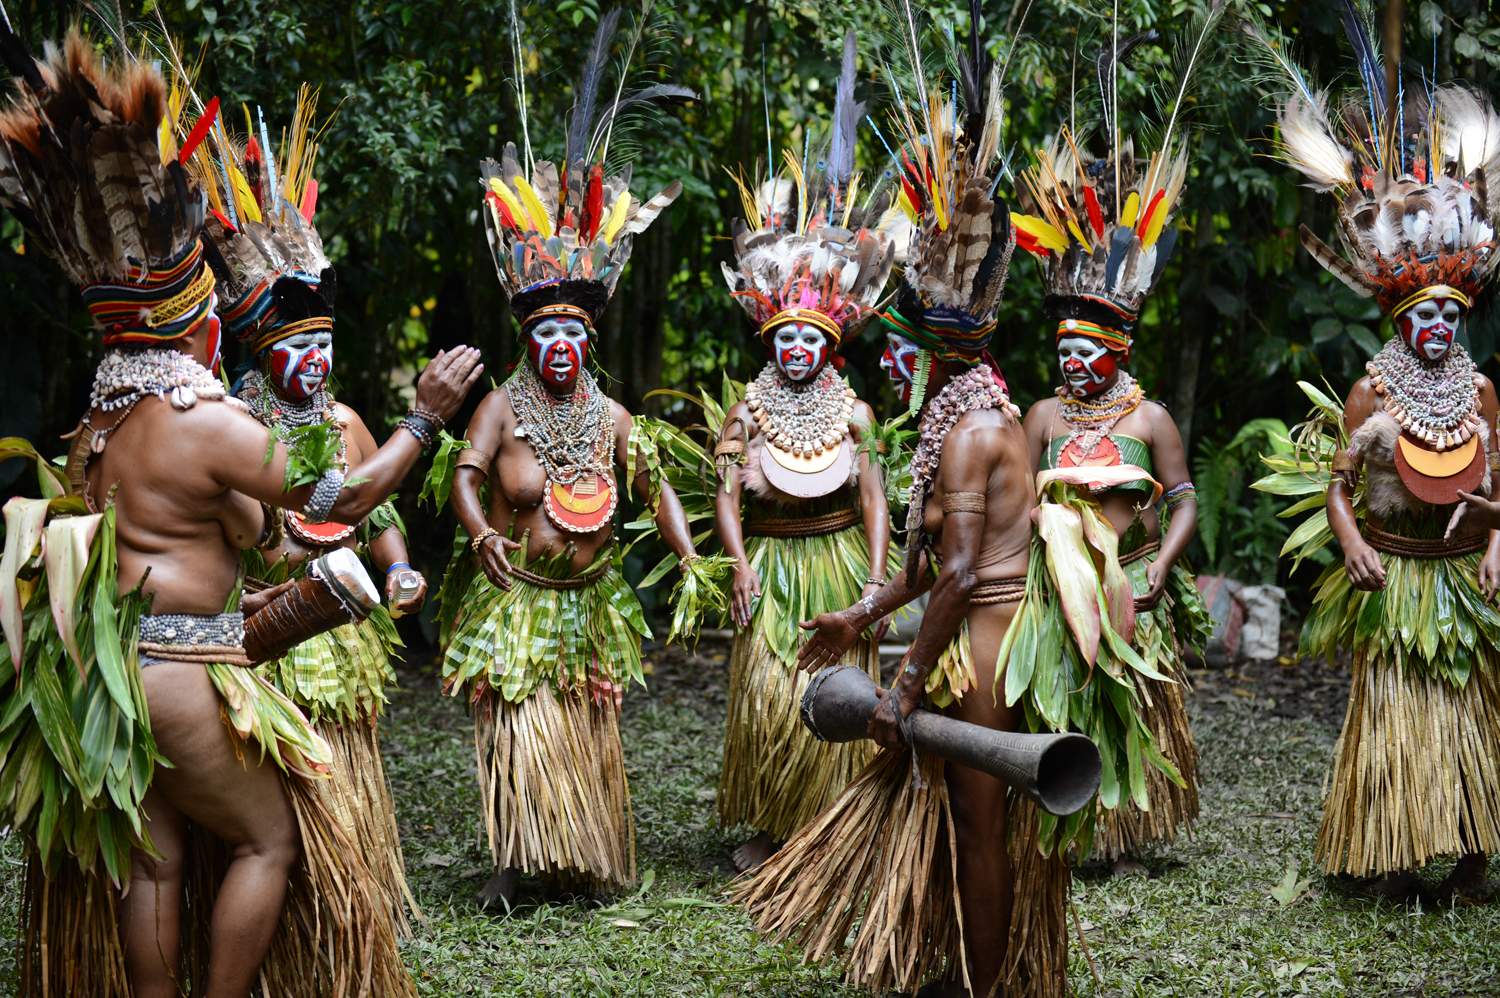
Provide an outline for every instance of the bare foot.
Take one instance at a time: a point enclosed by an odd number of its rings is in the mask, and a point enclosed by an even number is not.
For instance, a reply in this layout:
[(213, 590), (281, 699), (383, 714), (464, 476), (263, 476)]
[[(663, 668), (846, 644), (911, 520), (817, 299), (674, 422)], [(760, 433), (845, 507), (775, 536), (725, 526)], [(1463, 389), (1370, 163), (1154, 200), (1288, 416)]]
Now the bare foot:
[(1129, 856), (1122, 856), (1111, 862), (1111, 873), (1115, 876), (1123, 876), (1133, 874), (1149, 874), (1147, 867), (1135, 859)]
[(780, 848), (780, 844), (773, 841), (767, 832), (761, 831), (733, 851), (731, 858), (737, 870), (743, 873), (756, 869), (772, 856)]
[(1362, 888), (1366, 894), (1377, 899), (1394, 903), (1409, 901), (1418, 895), (1418, 875), (1412, 871), (1397, 871)]
[(1432, 899), (1439, 903), (1452, 903), (1479, 900), (1488, 893), (1486, 876), (1487, 856), (1481, 852), (1461, 857), (1448, 877), (1440, 883), (1433, 893)]
[(482, 907), (500, 910), (506, 913), (511, 912), (518, 891), (520, 874), (518, 869), (512, 867), (493, 874), (476, 895)]

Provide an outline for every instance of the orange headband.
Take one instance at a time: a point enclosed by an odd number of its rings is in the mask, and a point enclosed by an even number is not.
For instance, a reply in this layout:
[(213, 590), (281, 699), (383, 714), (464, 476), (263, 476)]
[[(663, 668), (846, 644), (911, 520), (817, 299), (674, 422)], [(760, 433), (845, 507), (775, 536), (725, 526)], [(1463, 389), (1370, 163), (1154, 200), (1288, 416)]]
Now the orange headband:
[(759, 330), (762, 340), (768, 340), (776, 328), (782, 325), (795, 322), (815, 326), (831, 337), (836, 345), (842, 339), (843, 327), (825, 314), (814, 309), (802, 307), (790, 307), (777, 312), (761, 323)]
[(594, 333), (592, 315), (586, 310), (577, 306), (563, 303), (557, 303), (543, 306), (530, 313), (521, 324), (522, 332), (526, 331), (533, 325), (549, 318), (562, 318), (579, 320), (590, 334)]

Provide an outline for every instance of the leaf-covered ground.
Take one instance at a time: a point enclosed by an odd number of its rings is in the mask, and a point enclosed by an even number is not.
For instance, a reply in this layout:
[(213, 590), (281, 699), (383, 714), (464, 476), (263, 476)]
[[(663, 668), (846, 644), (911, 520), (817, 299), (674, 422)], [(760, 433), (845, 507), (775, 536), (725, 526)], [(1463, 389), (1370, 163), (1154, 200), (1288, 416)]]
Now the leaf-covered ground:
[[(1094, 970), (1075, 939), (1070, 981), (1081, 996), (1464, 996), (1500, 994), (1500, 904), (1439, 910), (1379, 906), (1359, 896), (1356, 885), (1324, 877), (1311, 866), (1323, 774), (1343, 712), (1344, 678), (1322, 667), (1274, 664), (1194, 677), (1198, 690), (1189, 702), (1204, 760), (1204, 814), (1192, 838), (1147, 857), (1151, 874), (1110, 879), (1094, 864), (1080, 869), (1073, 894)], [(387, 763), (396, 792), (410, 878), (430, 922), (405, 949), (423, 995), (831, 996), (856, 994), (827, 973), (799, 966), (795, 955), (759, 944), (739, 911), (715, 906), (730, 875), (726, 853), (746, 832), (715, 828), (712, 818), (724, 709), (726, 645), (705, 640), (692, 657), (675, 650), (653, 655), (650, 692), (633, 691), (626, 705), (624, 735), (634, 797), (639, 870), (653, 879), (647, 890), (602, 909), (600, 901), (564, 897), (532, 881), (523, 882), (523, 902), (509, 918), (483, 912), (473, 899), (489, 872), (478, 807), (470, 724), (460, 702), (439, 697), (429, 669), (406, 669), (383, 730)], [(5, 933), (14, 938), (17, 846), (6, 840)], [(0, 993), (14, 993), (12, 949), (7, 948), (0, 972)]]

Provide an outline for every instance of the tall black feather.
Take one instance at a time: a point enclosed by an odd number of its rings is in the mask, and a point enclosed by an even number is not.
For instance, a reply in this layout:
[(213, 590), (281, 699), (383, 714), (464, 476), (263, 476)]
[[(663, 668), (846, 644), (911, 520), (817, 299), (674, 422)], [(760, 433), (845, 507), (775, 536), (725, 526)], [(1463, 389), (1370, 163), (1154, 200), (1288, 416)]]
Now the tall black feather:
[(1360, 76), (1373, 108), (1372, 115), (1379, 128), (1382, 123), (1387, 103), (1383, 65), (1364, 26), (1358, 10), (1352, 0), (1339, 0), (1342, 23), (1354, 49)]
[(1114, 105), (1114, 65), (1117, 60), (1125, 60), (1140, 44), (1157, 41), (1159, 34), (1154, 28), (1118, 40), (1113, 53), (1108, 45), (1102, 46), (1096, 57), (1096, 69), (1103, 106), (1104, 131), (1107, 136), (1113, 136), (1114, 125), (1111, 117)]
[(39, 71), (36, 62), (29, 53), (23, 41), (14, 31), (4, 6), (0, 2), (0, 58), (13, 75), (22, 79), (29, 90), (39, 97), (45, 95), (49, 89)]
[(857, 61), (856, 33), (851, 28), (845, 35), (840, 71), (836, 91), (829, 163), (832, 179), (841, 184), (847, 181), (853, 172), (855, 148), (859, 111), (854, 99), (854, 90)]
[(623, 95), (610, 107), (601, 112), (597, 123), (594, 128), (590, 144), (596, 143), (601, 139), (615, 119), (625, 110), (637, 105), (646, 104), (665, 105), (699, 99), (699, 95), (690, 88), (675, 84), (655, 84), (635, 92)]
[(616, 33), (621, 12), (616, 6), (601, 18), (585, 61), (567, 134), (567, 164), (581, 161), (587, 150), (587, 139), (591, 134), (597, 97), (612, 43)]

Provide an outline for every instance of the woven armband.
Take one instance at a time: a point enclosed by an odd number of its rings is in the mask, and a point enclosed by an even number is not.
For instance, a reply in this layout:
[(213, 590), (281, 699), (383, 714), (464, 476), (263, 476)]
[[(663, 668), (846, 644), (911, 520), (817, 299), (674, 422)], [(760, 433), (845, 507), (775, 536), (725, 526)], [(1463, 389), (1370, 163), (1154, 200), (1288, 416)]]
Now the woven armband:
[(1161, 499), (1167, 511), (1171, 511), (1183, 502), (1191, 499), (1196, 501), (1196, 492), (1194, 484), (1190, 480), (1182, 483), (1165, 493)]
[(455, 463), (455, 467), (472, 467), (487, 475), (493, 460), (491, 454), (478, 448), (466, 447), (459, 450)]
[(1356, 469), (1354, 461), (1347, 448), (1336, 449), (1333, 455), (1331, 468), (1333, 472), (1337, 473), (1342, 472), (1354, 472)]
[(986, 511), (986, 497), (984, 493), (970, 492), (951, 492), (944, 495), (942, 502), (942, 509), (944, 513), (976, 513), (983, 516)]
[(1491, 470), (1500, 470), (1500, 448), (1492, 447), (1488, 450), (1487, 460), (1488, 466)]
[(726, 439), (719, 442), (716, 446), (714, 452), (714, 457), (743, 455), (745, 449), (744, 442), (740, 440), (736, 440)]

